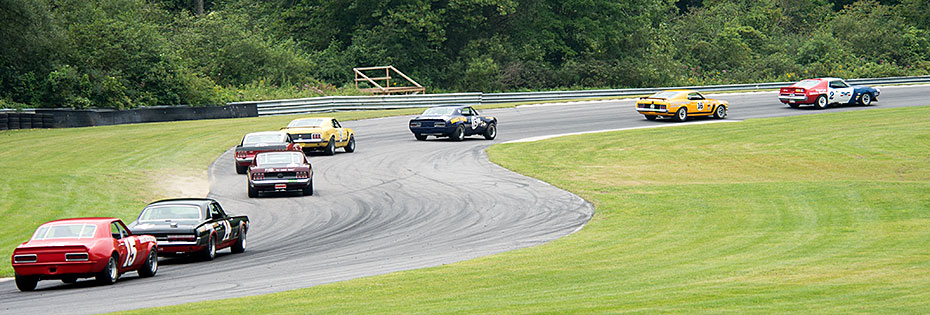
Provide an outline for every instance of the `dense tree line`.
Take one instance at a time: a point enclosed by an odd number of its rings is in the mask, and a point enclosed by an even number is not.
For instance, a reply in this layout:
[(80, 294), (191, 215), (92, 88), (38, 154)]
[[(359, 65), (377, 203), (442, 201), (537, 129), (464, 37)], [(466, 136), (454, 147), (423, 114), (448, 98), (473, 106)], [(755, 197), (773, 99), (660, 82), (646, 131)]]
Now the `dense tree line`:
[(575, 88), (636, 87), (792, 80), (816, 76), (865, 77), (930, 74), (930, 4), (925, 0), (491, 0), (229, 0), (203, 1), (204, 14), (197, 15), (197, 0), (0, 0), (0, 106), (83, 107), (127, 108), (163, 104), (216, 104), (231, 100), (350, 93), (353, 66), (394, 65), (434, 91), (488, 91)]

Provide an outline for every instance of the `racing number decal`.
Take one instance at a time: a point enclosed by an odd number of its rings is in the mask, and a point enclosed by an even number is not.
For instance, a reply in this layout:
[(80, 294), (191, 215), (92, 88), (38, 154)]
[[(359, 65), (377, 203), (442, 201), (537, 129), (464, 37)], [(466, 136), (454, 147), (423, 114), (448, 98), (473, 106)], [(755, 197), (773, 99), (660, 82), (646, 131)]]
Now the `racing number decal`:
[(136, 257), (137, 251), (135, 244), (134, 239), (130, 238), (124, 240), (123, 243), (127, 248), (128, 255), (123, 265), (124, 268), (127, 267), (131, 266), (133, 264)]
[(480, 124), (480, 118), (478, 117), (472, 117), (471, 126), (473, 130), (478, 128), (479, 122)]
[(699, 101), (698, 103), (697, 101), (697, 110), (699, 111), (703, 111), (704, 109), (704, 103)]
[(231, 235), (231, 226), (228, 220), (224, 220), (219, 223), (224, 226), (224, 231), (223, 242), (228, 241)]

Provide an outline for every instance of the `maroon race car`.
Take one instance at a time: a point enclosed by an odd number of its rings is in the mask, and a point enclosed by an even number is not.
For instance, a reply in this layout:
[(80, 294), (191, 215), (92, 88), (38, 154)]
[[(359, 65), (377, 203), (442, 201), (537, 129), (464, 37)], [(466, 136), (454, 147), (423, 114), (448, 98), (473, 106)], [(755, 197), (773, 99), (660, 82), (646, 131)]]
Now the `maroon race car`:
[(260, 192), (280, 192), (298, 190), (304, 195), (313, 195), (313, 172), (310, 162), (302, 152), (267, 152), (256, 155), (252, 165), (249, 169), (248, 184), (248, 194), (250, 198), (258, 197)]
[(236, 168), (237, 174), (245, 174), (252, 163), (255, 155), (262, 152), (283, 151), (302, 151), (301, 146), (293, 141), (289, 134), (282, 131), (270, 131), (266, 132), (258, 132), (245, 135), (235, 150)]
[(20, 245), (13, 251), (12, 266), (15, 272), (15, 282), (20, 291), (31, 291), (35, 289), (39, 280), (58, 279), (65, 283), (74, 283), (79, 278), (95, 277), (97, 281), (103, 284), (114, 284), (122, 273), (137, 270), (140, 277), (151, 277), (155, 275), (158, 266), (156, 240), (152, 235), (133, 235), (118, 218), (80, 218), (51, 221), (39, 226), (30, 240)]

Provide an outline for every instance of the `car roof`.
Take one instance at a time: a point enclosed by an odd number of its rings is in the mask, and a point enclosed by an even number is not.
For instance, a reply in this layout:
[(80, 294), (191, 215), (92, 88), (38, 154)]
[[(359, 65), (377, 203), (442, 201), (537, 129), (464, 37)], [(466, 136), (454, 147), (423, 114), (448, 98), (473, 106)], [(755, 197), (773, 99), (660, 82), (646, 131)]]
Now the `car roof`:
[(828, 80), (826, 81), (833, 80), (843, 80), (843, 79), (835, 77), (825, 77), (823, 78), (817, 78), (820, 80)]
[(282, 135), (282, 136), (286, 133), (282, 131), (263, 131), (261, 132), (255, 132), (249, 133), (245, 136), (252, 135), (260, 135), (271, 134)]
[(437, 106), (433, 106), (430, 108), (441, 108), (445, 107), (454, 108), (460, 108), (471, 107), (468, 105), (439, 105)]
[(156, 205), (195, 205), (204, 208), (216, 200), (208, 198), (174, 198), (172, 199), (166, 199), (157, 201), (150, 203), (145, 207)]
[(57, 223), (78, 223), (101, 224), (109, 224), (109, 223), (120, 219), (111, 217), (90, 217), (86, 218), (73, 218), (54, 220), (42, 224)]
[(292, 122), (295, 121), (305, 120), (316, 119), (331, 120), (336, 118), (333, 117), (306, 117), (304, 118), (300, 118), (292, 120)]
[(700, 91), (689, 89), (673, 89), (669, 90), (666, 90), (661, 92), (685, 92), (690, 93), (694, 92), (698, 92)]

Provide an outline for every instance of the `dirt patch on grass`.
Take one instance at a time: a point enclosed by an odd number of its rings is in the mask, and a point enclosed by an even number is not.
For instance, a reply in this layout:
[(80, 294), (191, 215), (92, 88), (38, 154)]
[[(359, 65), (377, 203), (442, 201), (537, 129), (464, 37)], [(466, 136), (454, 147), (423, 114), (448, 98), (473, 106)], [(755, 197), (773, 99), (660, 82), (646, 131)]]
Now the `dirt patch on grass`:
[(209, 192), (210, 186), (207, 171), (193, 171), (177, 170), (178, 171), (167, 170), (155, 171), (147, 172), (150, 178), (151, 194), (148, 199), (152, 200), (170, 198), (175, 198), (190, 197), (203, 198), (207, 196)]

